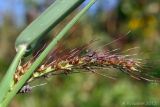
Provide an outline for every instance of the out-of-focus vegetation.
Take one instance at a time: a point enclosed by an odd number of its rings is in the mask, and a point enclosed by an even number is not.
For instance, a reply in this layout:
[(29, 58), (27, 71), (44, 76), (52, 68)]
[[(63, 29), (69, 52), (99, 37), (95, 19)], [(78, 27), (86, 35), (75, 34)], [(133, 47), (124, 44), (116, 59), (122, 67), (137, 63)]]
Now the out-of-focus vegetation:
[[(129, 34), (123, 38), (109, 45), (109, 48), (120, 48), (123, 50), (137, 46), (140, 47), (138, 57), (142, 59), (150, 59), (146, 60), (147, 66), (145, 70), (151, 72), (155, 75), (160, 77), (159, 59), (160, 57), (159, 53), (160, 51), (160, 31), (159, 33), (160, 25), (160, 5), (159, 0), (153, 0), (155, 1), (147, 0), (97, 0), (97, 3), (92, 8), (81, 20), (68, 34), (69, 36), (63, 40), (63, 44), (65, 44), (66, 48), (70, 48), (77, 47), (97, 38), (100, 39), (94, 46), (96, 48), (102, 47), (103, 45), (113, 41), (115, 39), (126, 34), (127, 32), (131, 30)], [(92, 73), (83, 73), (79, 74), (63, 75), (55, 76), (51, 78), (46, 80), (42, 79), (37, 81), (38, 83), (42, 83), (47, 81), (47, 85), (40, 87), (34, 88), (32, 93), (26, 94), (21, 94), (17, 95), (10, 105), (12, 107), (31, 107), (29, 106), (38, 107), (80, 107), (105, 107), (112, 106), (110, 107), (125, 106), (135, 105), (142, 106), (147, 106), (151, 107), (160, 105), (160, 85), (157, 83), (148, 83), (136, 80), (135, 80), (124, 74), (120, 72), (113, 74), (118, 77), (116, 81), (105, 78)], [(16, 12), (16, 6), (19, 10), (18, 0), (13, 0), (18, 4), (12, 5), (15, 6), (15, 11), (13, 8), (11, 13), (9, 9), (4, 12), (5, 8), (0, 10), (0, 16), (3, 16), (0, 25), (0, 70), (1, 68), (0, 77), (3, 76), (13, 57), (15, 55), (14, 42), (19, 33), (47, 7), (53, 0), (25, 0), (22, 4), (21, 0), (21, 9), (23, 6), (24, 10), (17, 18), (14, 17)], [(76, 10), (74, 13), (49, 34), (53, 37), (74, 14), (76, 14)], [(137, 50), (132, 50), (132, 52), (127, 54), (132, 54), (137, 53)], [(110, 69), (105, 71), (109, 73), (116, 70)], [(22, 18), (22, 23), (18, 22), (19, 18)]]

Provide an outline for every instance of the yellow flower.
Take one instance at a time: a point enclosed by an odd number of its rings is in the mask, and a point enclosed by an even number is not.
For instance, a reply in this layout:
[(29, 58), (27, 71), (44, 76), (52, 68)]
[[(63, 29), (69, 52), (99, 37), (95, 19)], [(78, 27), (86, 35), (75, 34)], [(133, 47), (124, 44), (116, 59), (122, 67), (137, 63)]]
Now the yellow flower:
[(129, 29), (134, 30), (135, 30), (141, 27), (142, 25), (143, 24), (141, 19), (137, 18), (134, 18), (130, 20), (128, 25)]

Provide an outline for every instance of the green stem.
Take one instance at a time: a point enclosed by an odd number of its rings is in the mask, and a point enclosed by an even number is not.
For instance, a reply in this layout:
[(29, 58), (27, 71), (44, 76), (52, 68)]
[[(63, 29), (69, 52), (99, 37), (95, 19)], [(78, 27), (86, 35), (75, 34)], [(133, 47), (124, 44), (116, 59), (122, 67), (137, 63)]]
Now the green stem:
[(21, 78), (21, 80), (14, 86), (13, 90), (9, 92), (6, 98), (2, 103), (0, 106), (4, 107), (8, 105), (9, 103), (19, 90), (25, 83), (36, 69), (41, 63), (45, 58), (49, 52), (53, 49), (59, 40), (66, 35), (66, 34), (72, 27), (80, 18), (95, 2), (97, 0), (91, 0), (76, 16), (64, 27), (61, 31), (52, 41), (47, 47), (40, 55), (28, 70)]
[(14, 74), (20, 61), (20, 60), (24, 54), (26, 50), (26, 46), (24, 44), (23, 46), (19, 46), (19, 49), (16, 51), (18, 51), (12, 63), (11, 64), (11, 65), (8, 70), (3, 79), (2, 80), (0, 87), (0, 93), (1, 93), (0, 97), (0, 101), (1, 103), (7, 93), (11, 88), (13, 77)]

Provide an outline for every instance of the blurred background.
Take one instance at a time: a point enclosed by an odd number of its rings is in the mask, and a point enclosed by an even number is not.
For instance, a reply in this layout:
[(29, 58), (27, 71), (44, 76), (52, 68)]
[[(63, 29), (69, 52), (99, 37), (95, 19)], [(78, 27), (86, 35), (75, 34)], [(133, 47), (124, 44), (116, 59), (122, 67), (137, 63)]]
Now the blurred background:
[[(104, 46), (105, 44), (110, 43), (110, 44), (106, 46), (112, 49), (120, 48), (122, 50), (126, 50), (135, 47), (139, 46), (139, 49), (133, 49), (131, 53), (125, 53), (128, 54), (133, 54), (137, 53), (139, 58), (144, 59), (146, 64), (146, 69), (152, 73), (156, 76), (160, 75), (159, 61), (160, 55), (160, 1), (158, 0), (97, 0), (93, 7), (81, 19), (78, 24), (75, 25), (68, 34), (68, 37), (62, 40), (66, 47), (65, 48), (71, 48), (77, 47), (83, 45), (92, 40), (97, 39), (99, 40), (94, 44), (94, 48), (99, 48)], [(140, 81), (133, 79), (126, 75), (122, 73), (117, 73), (113, 75), (119, 76), (116, 81), (91, 73), (83, 73), (77, 74), (55, 76), (47, 80), (40, 80), (37, 82), (42, 83), (47, 81), (47, 85), (40, 87), (34, 88), (32, 92), (28, 94), (18, 94), (11, 103), (10, 107), (81, 107), (119, 107), (137, 105), (141, 107), (151, 107), (160, 106), (160, 87), (159, 83), (148, 83)], [(0, 79), (4, 75), (6, 71), (16, 52), (15, 53), (14, 43), (16, 38), (22, 30), (45, 10), (54, 0), (0, 0)], [(53, 30), (50, 34), (52, 38), (56, 35), (71, 18), (90, 0), (86, 0), (79, 9), (75, 11)], [(125, 37), (112, 43), (112, 41), (123, 36)], [(113, 69), (105, 71), (107, 72), (116, 71)], [(127, 34), (130, 30), (131, 32)]]

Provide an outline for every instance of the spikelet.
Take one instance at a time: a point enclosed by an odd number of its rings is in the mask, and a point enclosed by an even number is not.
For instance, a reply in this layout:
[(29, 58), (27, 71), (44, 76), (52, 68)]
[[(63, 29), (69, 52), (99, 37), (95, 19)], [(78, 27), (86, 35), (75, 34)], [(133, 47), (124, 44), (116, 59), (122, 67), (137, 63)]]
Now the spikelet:
[[(105, 68), (114, 68), (127, 74), (135, 79), (139, 80), (156, 82), (160, 81), (159, 78), (156, 78), (146, 74), (142, 70), (143, 66), (143, 62), (139, 59), (133, 58), (133, 55), (125, 55), (121, 53), (114, 53), (119, 49), (110, 50), (112, 51), (106, 50), (102, 51), (96, 50), (90, 50), (89, 46), (95, 41), (91, 41), (91, 42), (81, 47), (75, 49), (69, 50), (63, 50), (58, 47), (52, 52), (51, 52), (45, 60), (37, 69), (31, 76), (27, 82), (26, 81), (27, 87), (28, 87), (28, 84), (38, 78), (54, 76), (53, 75), (65, 74), (81, 72), (86, 71), (92, 72), (103, 76), (108, 77), (108, 76), (102, 74), (97, 72), (97, 70), (95, 73), (95, 70)], [(16, 84), (27, 71), (41, 51), (43, 51), (44, 47), (42, 49), (38, 51), (34, 57), (24, 64), (19, 66), (18, 67), (16, 72), (14, 75), (14, 83)], [(23, 87), (22, 88), (23, 90), (18, 91), (21, 92), (26, 92), (26, 90), (30, 90), (32, 88), (27, 88)], [(131, 50), (135, 48), (131, 48), (126, 51)], [(114, 78), (109, 77), (109, 78), (114, 79)]]
[[(66, 74), (74, 72), (74, 70), (79, 69), (91, 71), (94, 71), (94, 69), (99, 67), (108, 68), (115, 68), (124, 72), (138, 79), (144, 79), (138, 76), (140, 75), (136, 74), (133, 73), (137, 72), (141, 72), (139, 68), (141, 63), (135, 59), (128, 57), (124, 55), (113, 54), (111, 51), (104, 52), (94, 51), (89, 51), (87, 52), (85, 51), (88, 44), (79, 48), (71, 50), (72, 51), (58, 52), (58, 50), (57, 50), (53, 52), (54, 54), (55, 55), (51, 54), (50, 55), (42, 65), (38, 67), (36, 71), (33, 74), (28, 81), (28, 82), (32, 81), (36, 78), (37, 78), (50, 75), (51, 74), (53, 75), (57, 73), (64, 73)], [(33, 61), (32, 59), (31, 61), (29, 61), (23, 65), (18, 67), (16, 72), (14, 76), (14, 80), (16, 84), (20, 79), (21, 77), (27, 70), (31, 65)]]

